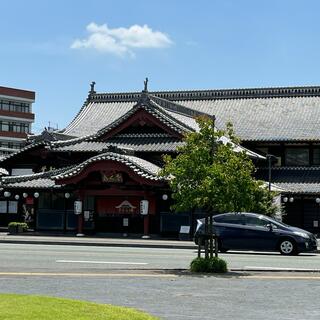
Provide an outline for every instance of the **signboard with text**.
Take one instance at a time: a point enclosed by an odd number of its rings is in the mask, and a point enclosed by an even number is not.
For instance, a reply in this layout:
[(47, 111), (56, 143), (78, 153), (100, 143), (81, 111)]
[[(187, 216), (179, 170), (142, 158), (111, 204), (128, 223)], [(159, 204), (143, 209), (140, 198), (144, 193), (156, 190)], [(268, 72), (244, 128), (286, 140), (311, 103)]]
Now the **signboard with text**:
[(78, 200), (74, 202), (74, 212), (76, 215), (80, 215), (82, 212), (82, 201)]
[(140, 203), (140, 214), (143, 215), (147, 215), (149, 210), (149, 201), (147, 200), (141, 200)]

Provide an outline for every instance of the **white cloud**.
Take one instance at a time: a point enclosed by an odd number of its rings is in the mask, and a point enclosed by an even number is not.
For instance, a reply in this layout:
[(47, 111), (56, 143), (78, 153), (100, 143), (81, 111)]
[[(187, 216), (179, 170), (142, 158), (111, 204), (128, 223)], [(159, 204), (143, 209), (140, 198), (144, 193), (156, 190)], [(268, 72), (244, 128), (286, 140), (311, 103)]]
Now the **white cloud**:
[(106, 23), (100, 26), (93, 22), (86, 26), (86, 29), (89, 34), (87, 38), (75, 40), (71, 45), (71, 49), (93, 49), (103, 53), (108, 53), (120, 56), (129, 55), (134, 55), (133, 49), (138, 48), (162, 48), (171, 46), (173, 43), (169, 37), (169, 36), (159, 31), (154, 31), (146, 25), (141, 26), (139, 25), (133, 25), (128, 28), (109, 28)]

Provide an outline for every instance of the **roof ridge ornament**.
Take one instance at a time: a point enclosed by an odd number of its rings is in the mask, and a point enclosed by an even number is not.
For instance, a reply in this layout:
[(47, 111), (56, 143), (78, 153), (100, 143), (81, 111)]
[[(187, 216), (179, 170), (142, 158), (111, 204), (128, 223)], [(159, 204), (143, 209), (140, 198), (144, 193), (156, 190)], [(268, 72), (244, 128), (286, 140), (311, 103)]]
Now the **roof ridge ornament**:
[(144, 89), (142, 90), (141, 95), (138, 101), (138, 105), (141, 104), (145, 104), (150, 100), (148, 92), (148, 77), (146, 77), (144, 81)]
[(149, 82), (148, 77), (146, 77), (144, 81), (144, 88), (143, 92), (148, 92), (148, 80)]
[(92, 81), (90, 85), (90, 88), (89, 95), (95, 94), (96, 92), (94, 89), (94, 87), (96, 83), (95, 81)]

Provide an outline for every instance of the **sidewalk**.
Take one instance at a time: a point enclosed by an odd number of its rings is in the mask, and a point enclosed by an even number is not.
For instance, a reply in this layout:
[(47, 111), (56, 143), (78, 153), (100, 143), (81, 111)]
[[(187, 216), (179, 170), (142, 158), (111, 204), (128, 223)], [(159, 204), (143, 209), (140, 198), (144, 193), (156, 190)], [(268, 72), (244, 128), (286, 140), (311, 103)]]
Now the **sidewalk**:
[(34, 244), (57, 245), (68, 245), (91, 246), (127, 247), (157, 248), (174, 249), (197, 249), (197, 246), (191, 241), (168, 240), (162, 239), (147, 239), (128, 237), (117, 237), (114, 235), (110, 235), (110, 237), (92, 236), (86, 236), (82, 237), (59, 235), (34, 235), (26, 234), (10, 235), (5, 232), (0, 232), (0, 243)]

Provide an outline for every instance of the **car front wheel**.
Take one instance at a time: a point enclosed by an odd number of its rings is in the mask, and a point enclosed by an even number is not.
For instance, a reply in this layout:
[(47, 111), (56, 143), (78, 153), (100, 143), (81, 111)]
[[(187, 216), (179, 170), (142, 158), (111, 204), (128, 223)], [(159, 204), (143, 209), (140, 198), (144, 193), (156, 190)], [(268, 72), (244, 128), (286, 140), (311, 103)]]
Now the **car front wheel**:
[(286, 255), (296, 255), (297, 253), (296, 245), (294, 241), (290, 239), (282, 239), (279, 244), (279, 250), (281, 254)]

